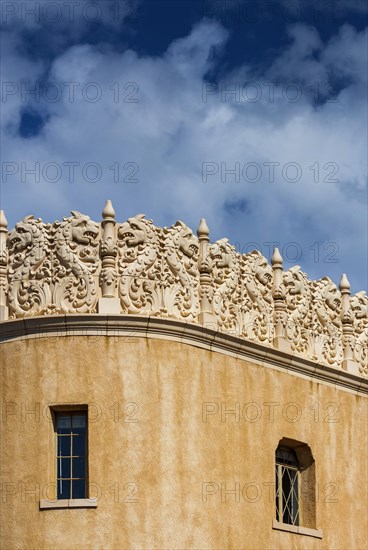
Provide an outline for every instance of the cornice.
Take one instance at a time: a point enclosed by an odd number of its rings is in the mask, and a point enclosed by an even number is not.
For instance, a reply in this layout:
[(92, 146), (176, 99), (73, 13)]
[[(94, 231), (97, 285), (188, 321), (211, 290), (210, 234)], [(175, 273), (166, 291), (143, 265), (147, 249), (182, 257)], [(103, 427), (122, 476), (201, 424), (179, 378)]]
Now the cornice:
[(243, 339), (236, 336), (191, 323), (164, 318), (124, 315), (84, 314), (77, 315), (67, 315), (41, 316), (5, 321), (0, 324), (0, 343), (5, 344), (9, 342), (20, 341), (31, 339), (79, 336), (104, 336), (118, 338), (124, 338), (131, 342), (136, 338), (147, 338), (169, 340), (179, 342), (213, 352), (231, 356), (238, 360), (251, 362), (266, 368), (272, 368), (324, 384), (336, 386), (336, 388), (363, 395), (368, 395), (368, 380), (358, 375), (339, 369), (318, 363), (299, 356)]

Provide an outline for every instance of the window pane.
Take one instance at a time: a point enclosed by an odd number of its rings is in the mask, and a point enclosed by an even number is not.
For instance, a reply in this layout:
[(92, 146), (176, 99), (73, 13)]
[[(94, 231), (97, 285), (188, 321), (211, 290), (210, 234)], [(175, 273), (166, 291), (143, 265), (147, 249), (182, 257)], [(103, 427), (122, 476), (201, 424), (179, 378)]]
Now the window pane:
[(278, 447), (276, 453), (276, 461), (281, 464), (286, 464), (298, 467), (299, 463), (295, 452), (293, 449)]
[(71, 428), (71, 416), (69, 415), (58, 415), (57, 420), (57, 428)]
[(292, 478), (293, 480), (291, 496), (291, 507), (290, 505), (291, 511), (292, 521), (294, 525), (298, 525), (299, 524), (298, 517), (299, 513), (298, 498), (298, 473), (294, 470)]
[(282, 482), (283, 500), (283, 522), (290, 524), (297, 524), (298, 510), (298, 475), (297, 471), (283, 466)]
[(296, 453), (294, 449), (281, 446), (276, 449), (276, 470), (275, 474), (276, 488), (276, 517), (278, 521), (293, 525), (299, 525), (299, 499), (298, 488), (299, 476), (298, 461)]
[(85, 476), (85, 458), (73, 458), (72, 461), (72, 477), (75, 478), (84, 478)]
[(71, 458), (59, 458), (57, 459), (58, 471), (58, 478), (69, 478), (71, 477), (70, 472), (71, 474), (70, 463)]
[(68, 480), (58, 480), (57, 487), (58, 485), (58, 494), (57, 498), (60, 499), (69, 499), (70, 497), (70, 481)]
[(57, 443), (57, 493), (59, 499), (82, 498), (86, 498), (87, 457), (86, 459), (87, 431), (87, 416), (86, 412), (74, 412), (55, 413), (56, 419)]
[(58, 456), (70, 456), (71, 438), (71, 437), (67, 435), (62, 435), (64, 436), (58, 436)]
[(72, 441), (73, 446), (72, 448), (73, 456), (85, 456), (85, 442), (86, 438), (85, 435), (86, 435), (84, 430), (79, 433), (81, 434), (73, 435), (73, 443)]
[(86, 426), (86, 415), (84, 414), (77, 414), (72, 416), (72, 424), (73, 430), (74, 432), (74, 428), (85, 428)]
[(86, 486), (85, 480), (73, 480), (72, 483), (72, 497), (73, 499), (80, 498), (84, 498), (86, 497), (85, 490), (85, 484)]

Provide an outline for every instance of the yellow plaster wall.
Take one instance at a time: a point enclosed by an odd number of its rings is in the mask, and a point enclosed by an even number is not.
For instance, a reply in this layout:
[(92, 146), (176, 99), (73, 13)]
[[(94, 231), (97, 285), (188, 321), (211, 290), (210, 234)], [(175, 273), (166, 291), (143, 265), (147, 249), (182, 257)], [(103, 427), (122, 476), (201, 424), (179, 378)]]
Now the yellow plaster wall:
[[(264, 366), (254, 364), (178, 342), (147, 338), (127, 338), (74, 336), (21, 340), (1, 345), (2, 375), (2, 514), (1, 549), (107, 550), (140, 549), (365, 549), (367, 544), (367, 424), (367, 401), (361, 396)], [(99, 496), (97, 509), (39, 510), (39, 498), (47, 498), (47, 485), (53, 481), (53, 431), (47, 413), (49, 403), (89, 403), (89, 467), (91, 487), (90, 496)], [(274, 509), (273, 494), (275, 448), (283, 436), (308, 443), (316, 460), (317, 502), (317, 528), (324, 530), (322, 540), (273, 530)], [(203, 492), (206, 481), (219, 490), (204, 501)], [(221, 403), (228, 409), (239, 408), (240, 417), (229, 414), (221, 418)], [(203, 419), (203, 405), (206, 401), (208, 409), (220, 411)], [(241, 490), (238, 495), (224, 493), (236, 487)]]

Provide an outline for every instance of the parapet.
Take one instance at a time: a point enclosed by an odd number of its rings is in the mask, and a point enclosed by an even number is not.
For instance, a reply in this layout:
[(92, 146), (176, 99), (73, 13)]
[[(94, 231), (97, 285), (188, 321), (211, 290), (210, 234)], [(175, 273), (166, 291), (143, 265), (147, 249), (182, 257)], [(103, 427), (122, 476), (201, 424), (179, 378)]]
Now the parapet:
[(196, 324), (292, 354), (361, 376), (368, 376), (367, 354), (368, 342), (368, 297), (363, 291), (351, 296), (349, 282), (344, 274), (338, 288), (328, 276), (313, 282), (297, 265), (284, 272), (281, 254), (275, 249), (271, 265), (259, 251), (240, 255), (225, 237), (211, 244), (206, 222), (202, 218), (196, 236), (185, 223), (179, 221), (170, 227), (157, 227), (141, 213), (122, 223), (116, 221), (111, 201), (107, 201), (100, 223), (92, 221), (88, 216), (75, 211), (61, 221), (47, 223), (28, 215), (9, 232), (3, 211), (0, 218), (0, 313), (2, 321), (37, 316), (76, 314), (101, 314), (146, 316), (173, 319)]

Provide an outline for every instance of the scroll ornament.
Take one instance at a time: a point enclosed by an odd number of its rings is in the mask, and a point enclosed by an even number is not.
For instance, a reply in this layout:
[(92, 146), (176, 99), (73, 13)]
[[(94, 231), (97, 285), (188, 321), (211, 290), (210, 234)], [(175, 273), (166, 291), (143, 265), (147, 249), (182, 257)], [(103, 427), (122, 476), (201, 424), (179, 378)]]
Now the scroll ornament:
[(142, 213), (133, 218), (129, 218), (126, 223), (120, 225), (118, 232), (118, 245), (120, 250), (119, 269), (120, 280), (119, 289), (119, 295), (123, 311), (138, 314), (147, 314), (177, 318), (194, 319), (198, 312), (198, 276), (196, 269), (198, 250), (198, 243), (191, 230), (180, 221), (170, 228), (158, 228), (153, 225), (151, 220), (146, 220)]
[(7, 240), (7, 247), (9, 256), (8, 283), (8, 303), (11, 317), (20, 317), (38, 314), (49, 314), (52, 298), (51, 289), (52, 269), (50, 254), (49, 233), (50, 225), (43, 223), (41, 219), (36, 219), (32, 216), (27, 216), (22, 221), (17, 223), (14, 228), (9, 234)]
[(239, 254), (235, 253), (235, 248), (229, 244), (228, 239), (221, 239), (210, 246), (210, 255), (212, 262), (213, 288), (213, 311), (217, 318), (219, 328), (236, 333), (240, 333), (242, 320), (240, 303), (241, 291), (239, 284), (240, 280), (240, 269)]
[(246, 338), (270, 345), (273, 339), (274, 334), (273, 315), (274, 306), (272, 296), (272, 271), (271, 267), (264, 256), (259, 251), (254, 251), (241, 257), (241, 261), (240, 270), (242, 283), (241, 298), (241, 315), (242, 319), (241, 330), (241, 335)]
[(238, 253), (225, 237), (211, 244), (206, 222), (202, 218), (196, 236), (185, 223), (179, 221), (170, 227), (157, 227), (141, 213), (122, 223), (116, 223), (113, 205), (108, 201), (103, 212), (103, 221), (98, 224), (82, 213), (74, 211), (60, 222), (47, 223), (28, 215), (8, 233), (5, 215), (1, 214), (0, 282), (2, 319), (55, 314), (95, 313), (114, 304), (114, 314), (129, 314), (176, 319), (199, 324), (268, 346), (273, 346), (335, 368), (350, 368), (364, 376), (368, 376), (368, 297), (363, 291), (350, 297), (350, 286), (344, 274), (339, 289), (328, 276), (312, 282), (298, 265), (284, 271), (281, 255), (275, 250), (271, 265), (258, 250), (244, 255)]
[(355, 295), (351, 297), (351, 306), (353, 321), (353, 344), (352, 342), (354, 360), (359, 364), (360, 373), (365, 376), (368, 376), (368, 298), (364, 291), (360, 291)]
[(53, 263), (54, 301), (53, 305), (57, 311), (68, 313), (79, 313), (96, 312), (95, 306), (97, 301), (97, 285), (94, 275), (99, 267), (100, 261), (98, 253), (99, 244), (98, 239), (100, 231), (99, 225), (86, 216), (76, 211), (72, 211), (72, 217), (64, 218), (62, 222), (55, 222), (52, 228), (55, 254)]

